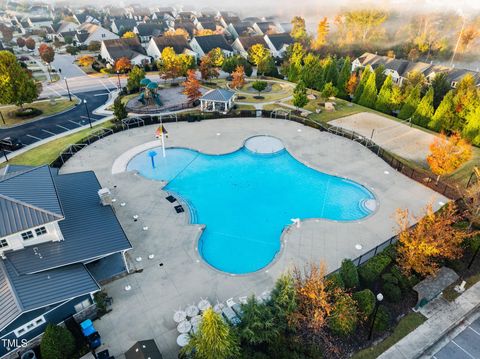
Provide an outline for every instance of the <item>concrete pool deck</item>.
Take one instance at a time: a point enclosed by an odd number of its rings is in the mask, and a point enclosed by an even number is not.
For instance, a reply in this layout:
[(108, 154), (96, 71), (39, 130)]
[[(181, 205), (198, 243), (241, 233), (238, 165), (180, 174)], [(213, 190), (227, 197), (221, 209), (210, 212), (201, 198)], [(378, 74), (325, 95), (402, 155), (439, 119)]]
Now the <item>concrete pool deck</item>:
[[(135, 155), (131, 149), (137, 146), (144, 150), (160, 144), (154, 137), (156, 126), (141, 127), (107, 137), (80, 151), (62, 167), (61, 173), (94, 170), (103, 186), (109, 187), (117, 200), (115, 204), (116, 213), (133, 246), (129, 255), (136, 269), (143, 269), (142, 273), (134, 273), (106, 285), (105, 290), (114, 298), (113, 311), (94, 323), (111, 354), (123, 358), (122, 354), (138, 340), (154, 338), (165, 358), (177, 358), (178, 349), (176, 344), (177, 330), (172, 316), (175, 310), (197, 302), (202, 298), (209, 298), (211, 302), (222, 301), (232, 297), (238, 302), (238, 296), (258, 294), (270, 289), (279, 275), (295, 265), (302, 267), (309, 261), (325, 261), (329, 270), (335, 270), (344, 258), (354, 258), (383, 242), (395, 234), (395, 212), (397, 208), (408, 208), (417, 215), (431, 201), (436, 209), (448, 199), (399, 173), (367, 149), (355, 142), (289, 121), (275, 119), (241, 118), (165, 124), (170, 136), (166, 141), (167, 147), (187, 147), (211, 154), (219, 154), (231, 152), (241, 147), (247, 138), (257, 135), (270, 135), (281, 139), (289, 152), (300, 161), (322, 172), (348, 178), (364, 185), (375, 194), (379, 205), (375, 213), (363, 220), (346, 223), (316, 219), (304, 221), (299, 228), (289, 227), (283, 235), (284, 245), (275, 262), (262, 271), (243, 276), (234, 276), (214, 270), (201, 259), (196, 249), (196, 241), (201, 233), (199, 225), (188, 225), (188, 215), (175, 213), (174, 204), (167, 202), (162, 183), (144, 178), (134, 173), (124, 172), (112, 174), (113, 163), (120, 157), (125, 164), (123, 153), (130, 151), (126, 157)], [(125, 292), (125, 285), (130, 285), (132, 289)], [(357, 244), (361, 244), (362, 250), (355, 249)], [(138, 221), (133, 220), (133, 215), (138, 215)], [(149, 254), (154, 254), (154, 259), (148, 259)], [(136, 262), (136, 257), (142, 257), (142, 261)], [(148, 231), (141, 230), (148, 225)]]

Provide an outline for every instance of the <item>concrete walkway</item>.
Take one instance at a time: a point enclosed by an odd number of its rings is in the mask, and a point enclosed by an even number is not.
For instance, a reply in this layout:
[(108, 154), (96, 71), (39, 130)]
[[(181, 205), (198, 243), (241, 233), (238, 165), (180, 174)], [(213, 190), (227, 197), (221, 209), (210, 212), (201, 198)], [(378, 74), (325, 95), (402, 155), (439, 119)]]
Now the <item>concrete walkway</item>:
[[(279, 275), (295, 265), (302, 267), (309, 261), (325, 261), (329, 270), (337, 269), (344, 257), (354, 258), (386, 240), (395, 233), (395, 212), (397, 208), (407, 208), (417, 215), (429, 201), (437, 208), (446, 198), (393, 170), (383, 161), (358, 143), (290, 121), (259, 118), (236, 118), (232, 119), (208, 120), (192, 123), (182, 122), (165, 124), (169, 133), (167, 147), (187, 147), (211, 154), (229, 153), (241, 147), (247, 138), (257, 135), (267, 134), (281, 139), (289, 152), (302, 163), (323, 172), (346, 177), (364, 185), (374, 193), (379, 204), (377, 211), (363, 220), (345, 223), (318, 219), (303, 221), (300, 228), (292, 227), (283, 232), (281, 250), (272, 264), (260, 271), (247, 275), (232, 275), (212, 269), (199, 255), (197, 244), (202, 225), (188, 223), (188, 213), (177, 214), (172, 205), (164, 198), (168, 195), (163, 189), (164, 183), (148, 179), (131, 172), (112, 174), (112, 167), (117, 159), (134, 147), (144, 150), (159, 145), (154, 136), (156, 125), (132, 129), (102, 139), (75, 154), (61, 169), (61, 174), (93, 169), (102, 185), (110, 188), (116, 200), (114, 207), (118, 218), (133, 246), (129, 254), (137, 268), (144, 271), (124, 277), (105, 286), (106, 291), (114, 298), (113, 311), (94, 323), (111, 354), (121, 359), (123, 353), (139, 339), (154, 338), (166, 359), (177, 358), (178, 348), (175, 341), (178, 335), (172, 316), (174, 311), (207, 297), (213, 303), (231, 298), (238, 302), (238, 297), (253, 294), (259, 295), (272, 287)], [(134, 214), (139, 216), (136, 222), (133, 218)], [(127, 285), (132, 288), (128, 291), (124, 290)], [(134, 260), (139, 257), (143, 259), (139, 262)], [(141, 230), (148, 225), (148, 231)], [(148, 260), (150, 254), (155, 256)]]
[[(429, 313), (430, 316), (428, 320), (381, 355), (378, 359), (402, 359), (431, 358), (438, 348), (435, 348), (435, 344), (452, 333), (456, 327), (460, 325), (464, 320), (475, 312), (480, 307), (480, 281), (467, 290), (453, 302), (449, 302), (440, 298), (435, 303), (435, 313)], [(470, 358), (466, 354), (464, 358)], [(476, 358), (480, 357), (478, 352)]]

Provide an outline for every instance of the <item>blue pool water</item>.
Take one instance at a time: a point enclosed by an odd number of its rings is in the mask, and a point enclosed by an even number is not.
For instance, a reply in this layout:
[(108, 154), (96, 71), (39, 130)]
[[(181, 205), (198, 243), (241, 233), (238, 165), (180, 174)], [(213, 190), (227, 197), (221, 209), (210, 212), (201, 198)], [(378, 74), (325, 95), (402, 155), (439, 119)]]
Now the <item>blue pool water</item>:
[(319, 172), (300, 163), (285, 150), (272, 155), (256, 154), (244, 148), (232, 153), (221, 155), (209, 155), (183, 148), (171, 148), (166, 150), (166, 158), (163, 158), (161, 149), (157, 147), (154, 169), (147, 151), (136, 155), (128, 164), (128, 170), (137, 170), (142, 176), (152, 179), (169, 181), (164, 189), (178, 195), (190, 205), (193, 223), (205, 224), (206, 228), (199, 241), (199, 253), (212, 266), (222, 271), (237, 274), (254, 272), (268, 265), (274, 258), (280, 249), (280, 237), (285, 225), (291, 224), (291, 218), (324, 218), (332, 220), (346, 221), (357, 220), (368, 215), (370, 211), (363, 205), (364, 201), (375, 197), (366, 188), (352, 181)]

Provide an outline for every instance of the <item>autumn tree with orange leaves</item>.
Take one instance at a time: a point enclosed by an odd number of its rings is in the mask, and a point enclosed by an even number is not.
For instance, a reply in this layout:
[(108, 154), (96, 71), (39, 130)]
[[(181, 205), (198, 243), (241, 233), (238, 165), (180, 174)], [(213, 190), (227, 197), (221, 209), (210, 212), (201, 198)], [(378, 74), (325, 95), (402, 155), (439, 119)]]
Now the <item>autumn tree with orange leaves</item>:
[(196, 76), (196, 74), (195, 70), (190, 69), (187, 73), (187, 77), (186, 81), (182, 83), (183, 88), (185, 89), (181, 92), (187, 96), (190, 102), (193, 102), (200, 98), (202, 94), (200, 90), (200, 84)]
[(242, 88), (245, 84), (245, 74), (244, 67), (240, 65), (238, 65), (232, 74), (232, 78), (231, 87), (235, 89)]
[(347, 93), (347, 94), (352, 95), (354, 94), (358, 84), (358, 78), (356, 72), (352, 73), (346, 84), (345, 89)]
[(471, 145), (457, 133), (455, 133), (449, 137), (442, 133), (442, 134), (434, 139), (430, 146), (430, 153), (426, 160), (432, 172), (438, 176), (437, 181), (439, 180), (441, 176), (450, 174), (457, 170), (460, 166), (471, 158), (472, 152)]
[(92, 65), (95, 60), (93, 56), (89, 55), (83, 55), (85, 56), (81, 56), (78, 60), (79, 65), (83, 67), (86, 67)]
[(132, 67), (131, 61), (126, 57), (122, 57), (115, 61), (114, 69), (119, 72), (122, 73), (128, 72)]
[[(431, 203), (426, 207), (423, 217), (413, 217), (407, 209), (397, 211), (398, 238), (397, 257), (397, 262), (399, 266), (406, 275), (416, 273), (423, 276), (435, 275), (440, 267), (442, 261), (447, 259), (451, 260), (460, 258), (463, 252), (462, 245), (465, 239), (469, 238), (473, 233), (465, 231), (454, 226), (461, 218), (454, 203), (450, 202), (439, 211), (434, 212)], [(412, 222), (417, 222), (416, 226), (410, 228)]]

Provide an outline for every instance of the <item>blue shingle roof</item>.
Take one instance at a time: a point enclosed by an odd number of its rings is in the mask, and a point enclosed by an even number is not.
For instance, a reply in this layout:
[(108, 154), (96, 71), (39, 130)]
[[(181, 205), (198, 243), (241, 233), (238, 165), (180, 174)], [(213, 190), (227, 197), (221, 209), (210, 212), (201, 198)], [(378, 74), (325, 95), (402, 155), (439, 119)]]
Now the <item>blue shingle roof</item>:
[(101, 205), (97, 192), (101, 187), (94, 173), (90, 171), (61, 175), (53, 175), (65, 216), (63, 220), (58, 222), (64, 240), (59, 242), (49, 242), (26, 248), (19, 251), (6, 252), (5, 254), (19, 274), (33, 273), (75, 263), (82, 263), (102, 256), (132, 248), (111, 207)]
[(215, 89), (208, 92), (200, 98), (206, 100), (215, 101), (226, 102), (230, 100), (235, 94), (234, 92), (228, 90), (222, 89)]

